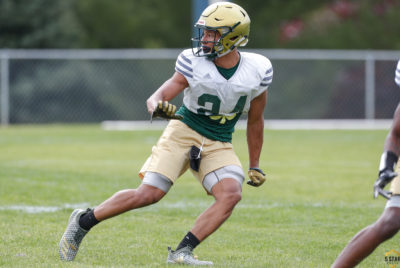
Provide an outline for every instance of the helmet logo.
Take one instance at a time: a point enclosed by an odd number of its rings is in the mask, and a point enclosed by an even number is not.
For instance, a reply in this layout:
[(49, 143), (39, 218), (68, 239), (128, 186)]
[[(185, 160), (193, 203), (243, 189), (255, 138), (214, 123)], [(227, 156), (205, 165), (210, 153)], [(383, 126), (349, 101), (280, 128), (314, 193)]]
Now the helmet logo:
[(204, 20), (198, 20), (197, 24), (200, 25), (205, 25), (206, 24)]

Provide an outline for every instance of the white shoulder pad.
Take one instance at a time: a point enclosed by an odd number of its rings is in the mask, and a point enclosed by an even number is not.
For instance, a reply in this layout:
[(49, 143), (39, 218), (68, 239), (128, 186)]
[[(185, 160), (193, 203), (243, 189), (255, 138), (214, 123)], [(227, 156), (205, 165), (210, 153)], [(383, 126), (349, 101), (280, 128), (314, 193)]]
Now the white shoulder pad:
[(251, 64), (251, 71), (256, 74), (257, 74), (257, 93), (252, 97), (256, 97), (268, 89), (269, 85), (272, 83), (273, 75), (273, 69), (270, 60), (262, 55), (258, 54), (245, 52), (246, 53), (242, 53), (244, 57), (245, 57), (247, 62)]
[(193, 58), (194, 56), (191, 50), (192, 49), (186, 49), (180, 53), (177, 59), (175, 66), (175, 70), (183, 75), (188, 79), (192, 79), (193, 77)]

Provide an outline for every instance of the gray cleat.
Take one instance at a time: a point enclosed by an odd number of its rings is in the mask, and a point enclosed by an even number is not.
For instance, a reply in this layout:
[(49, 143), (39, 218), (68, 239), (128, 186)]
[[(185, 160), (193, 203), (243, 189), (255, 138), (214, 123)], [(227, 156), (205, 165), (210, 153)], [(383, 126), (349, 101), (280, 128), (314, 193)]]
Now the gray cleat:
[(78, 251), (81, 242), (83, 238), (88, 232), (79, 226), (79, 220), (82, 214), (86, 213), (88, 210), (79, 209), (75, 209), (72, 213), (69, 219), (67, 228), (62, 237), (59, 244), (59, 255), (61, 260), (66, 261), (73, 261)]
[(208, 261), (201, 261), (196, 259), (198, 258), (194, 256), (191, 247), (187, 246), (178, 250), (174, 251), (169, 247), (168, 248), (168, 253), (167, 264), (181, 264), (185, 265), (202, 266), (212, 266), (214, 262)]

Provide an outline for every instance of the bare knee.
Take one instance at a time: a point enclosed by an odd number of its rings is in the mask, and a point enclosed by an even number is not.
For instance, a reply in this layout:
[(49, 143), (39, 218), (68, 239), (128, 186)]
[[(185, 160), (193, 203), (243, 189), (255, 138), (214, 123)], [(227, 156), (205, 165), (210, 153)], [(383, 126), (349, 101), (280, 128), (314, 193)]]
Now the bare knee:
[(400, 228), (400, 208), (389, 208), (385, 210), (380, 219), (374, 224), (373, 228), (377, 230), (377, 231), (384, 240), (388, 239), (392, 237), (397, 233)]
[(138, 198), (139, 198), (144, 205), (148, 205), (156, 203), (160, 200), (161, 200), (162, 196), (159, 195), (154, 193), (155, 192), (151, 192), (145, 191), (147, 192), (139, 192)]
[(222, 195), (219, 201), (223, 202), (228, 206), (226, 207), (232, 208), (236, 206), (236, 204), (240, 202), (242, 197), (241, 193), (239, 192), (227, 192)]
[(241, 201), (242, 197), (241, 192), (235, 192), (231, 197), (232, 201), (234, 204), (235, 205)]
[(212, 192), (216, 200), (216, 202), (222, 204), (229, 210), (233, 209), (236, 204), (240, 201), (242, 197), (241, 192), (241, 186), (236, 180), (232, 179), (224, 179), (219, 182), (212, 187)]
[[(166, 194), (162, 191), (154, 187), (146, 185), (142, 185), (137, 189), (133, 190), (129, 190), (129, 193), (124, 193), (128, 195), (125, 201), (127, 206), (129, 206), (131, 210), (132, 209), (133, 209), (153, 204), (158, 202)], [(124, 190), (117, 193), (118, 194), (125, 192), (127, 190)]]

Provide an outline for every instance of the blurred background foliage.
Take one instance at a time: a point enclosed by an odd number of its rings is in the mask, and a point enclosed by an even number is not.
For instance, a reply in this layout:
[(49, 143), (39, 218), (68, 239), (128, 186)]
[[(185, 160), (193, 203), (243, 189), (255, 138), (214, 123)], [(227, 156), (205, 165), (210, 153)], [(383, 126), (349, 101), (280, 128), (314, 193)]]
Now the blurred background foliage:
[[(191, 47), (190, 37), (193, 29), (192, 0), (0, 0), (0, 48), (70, 49), (75, 48), (100, 49), (137, 48), (180, 48)], [(104, 120), (148, 120), (145, 101), (173, 72), (175, 59), (163, 60), (80, 60), (10, 59), (9, 64), (9, 85), (10, 123), (84, 122), (98, 122)], [(252, 20), (249, 48), (349, 49), (400, 50), (400, 0), (250, 0), (234, 0), (247, 10)], [(314, 119), (365, 118), (365, 67), (363, 61), (302, 61), (274, 60), (274, 80), (265, 117), (271, 119)], [(394, 61), (376, 62), (376, 118), (391, 118), (400, 93), (393, 82)], [(178, 97), (176, 104), (181, 103)]]
[[(86, 0), (82, 1), (76, 0), (0, 0), (0, 48), (178, 48), (190, 46), (190, 38), (193, 23), (192, 12), (192, 1), (188, 0)], [(273, 0), (232, 1), (246, 8), (252, 20), (249, 48), (360, 49), (400, 49), (400, 22), (400, 0), (289, 0), (285, 1)]]

